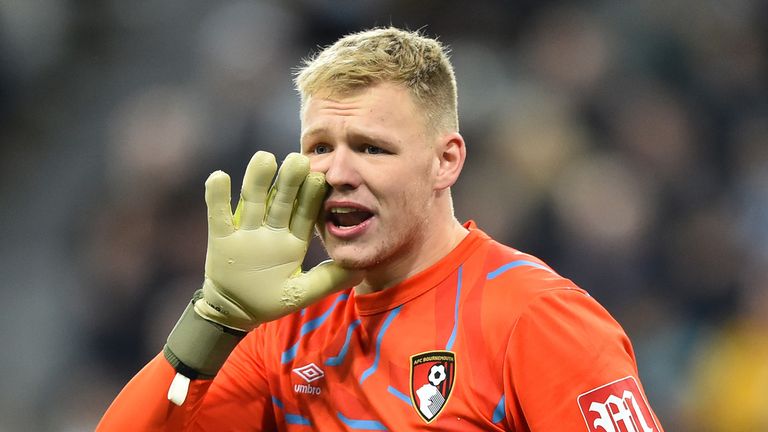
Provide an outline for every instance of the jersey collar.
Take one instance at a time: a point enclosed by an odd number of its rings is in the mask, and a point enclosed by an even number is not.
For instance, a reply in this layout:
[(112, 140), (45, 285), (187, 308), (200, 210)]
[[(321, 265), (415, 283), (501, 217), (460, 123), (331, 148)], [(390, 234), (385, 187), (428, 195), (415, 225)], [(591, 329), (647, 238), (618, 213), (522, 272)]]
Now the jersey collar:
[(489, 236), (477, 227), (474, 221), (471, 220), (462, 225), (469, 230), (469, 234), (450, 252), (440, 260), (426, 269), (393, 286), (378, 292), (360, 295), (356, 295), (353, 288), (351, 295), (360, 315), (371, 315), (381, 313), (395, 308), (421, 295), (435, 287), (456, 271), (461, 264), (485, 241), (490, 240)]

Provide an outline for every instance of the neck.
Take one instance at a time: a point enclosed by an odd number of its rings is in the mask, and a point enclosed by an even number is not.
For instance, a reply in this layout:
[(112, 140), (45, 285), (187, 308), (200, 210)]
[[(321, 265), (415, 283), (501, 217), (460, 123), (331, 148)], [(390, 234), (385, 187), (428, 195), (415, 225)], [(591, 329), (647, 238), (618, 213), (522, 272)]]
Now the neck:
[(417, 241), (412, 242), (410, 250), (406, 253), (400, 254), (394, 259), (366, 270), (365, 278), (355, 289), (358, 294), (365, 294), (380, 291), (393, 286), (433, 265), (448, 254), (465, 238), (469, 231), (460, 224), (455, 218), (451, 217), (442, 228), (428, 231)]

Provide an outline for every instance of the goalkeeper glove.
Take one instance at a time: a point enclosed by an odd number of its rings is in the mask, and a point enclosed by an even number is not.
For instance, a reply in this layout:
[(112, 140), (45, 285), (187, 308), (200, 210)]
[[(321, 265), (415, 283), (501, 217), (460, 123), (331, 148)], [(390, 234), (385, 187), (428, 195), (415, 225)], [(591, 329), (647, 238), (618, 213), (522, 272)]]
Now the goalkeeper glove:
[(189, 378), (214, 376), (244, 334), (260, 324), (289, 314), (335, 292), (352, 286), (362, 279), (362, 273), (346, 270), (329, 260), (302, 274), (300, 267), (306, 253), (314, 224), (325, 196), (326, 184), (322, 173), (309, 172), (309, 161), (305, 156), (294, 153), (286, 157), (273, 185), (272, 181), (277, 167), (274, 156), (266, 152), (257, 152), (248, 164), (237, 209), (233, 216), (230, 204), (230, 177), (220, 170), (210, 175), (206, 182), (206, 197), (208, 220), (208, 241), (203, 288), (198, 292), (169, 337), (164, 353), (176, 370)]

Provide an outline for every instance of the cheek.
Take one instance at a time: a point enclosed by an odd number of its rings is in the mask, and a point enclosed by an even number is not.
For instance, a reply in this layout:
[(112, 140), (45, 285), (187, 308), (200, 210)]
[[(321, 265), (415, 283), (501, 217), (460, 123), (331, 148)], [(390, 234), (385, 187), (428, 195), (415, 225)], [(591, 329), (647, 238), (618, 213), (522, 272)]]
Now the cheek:
[(368, 187), (384, 207), (382, 210), (393, 213), (401, 213), (413, 214), (427, 207), (432, 195), (431, 179), (433, 178), (432, 165), (425, 163), (419, 164), (401, 164), (394, 169), (388, 170), (378, 170), (374, 169), (370, 171), (379, 173), (374, 177), (369, 177), (366, 182)]
[(319, 172), (324, 173), (327, 171), (327, 167), (323, 166), (326, 165), (316, 156), (309, 156), (310, 167), (310, 171), (313, 172)]
[(426, 210), (429, 206), (432, 198), (431, 191), (427, 183), (425, 178), (419, 178), (407, 183), (401, 183), (400, 187), (397, 191), (393, 191), (396, 197), (400, 213), (404, 215), (408, 215), (412, 217), (417, 216), (424, 216)]

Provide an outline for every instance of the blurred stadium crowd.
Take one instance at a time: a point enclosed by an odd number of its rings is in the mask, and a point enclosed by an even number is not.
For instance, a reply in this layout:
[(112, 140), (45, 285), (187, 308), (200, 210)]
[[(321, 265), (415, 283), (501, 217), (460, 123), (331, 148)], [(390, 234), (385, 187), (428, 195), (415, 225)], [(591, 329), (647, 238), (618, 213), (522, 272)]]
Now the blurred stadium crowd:
[[(257, 149), (273, 150), (280, 159), (298, 147), (298, 100), (291, 83), (293, 70), (307, 54), (351, 31), (388, 24), (423, 30), (450, 45), (459, 83), (462, 132), (468, 142), (468, 162), (454, 193), (459, 219), (475, 219), (481, 228), (509, 245), (538, 255), (599, 299), (626, 329), (634, 343), (648, 397), (668, 431), (768, 431), (768, 51), (768, 3), (758, 0), (499, 1), (309, 0), (268, 1), (138, 0), (1, 0), (0, 5), (0, 95), (2, 282), (0, 430), (90, 430), (123, 384), (160, 349), (168, 332), (202, 279), (206, 229), (203, 181), (216, 168), (230, 173), (237, 188), (248, 157)], [(308, 263), (323, 259), (322, 249), (314, 244)]]

